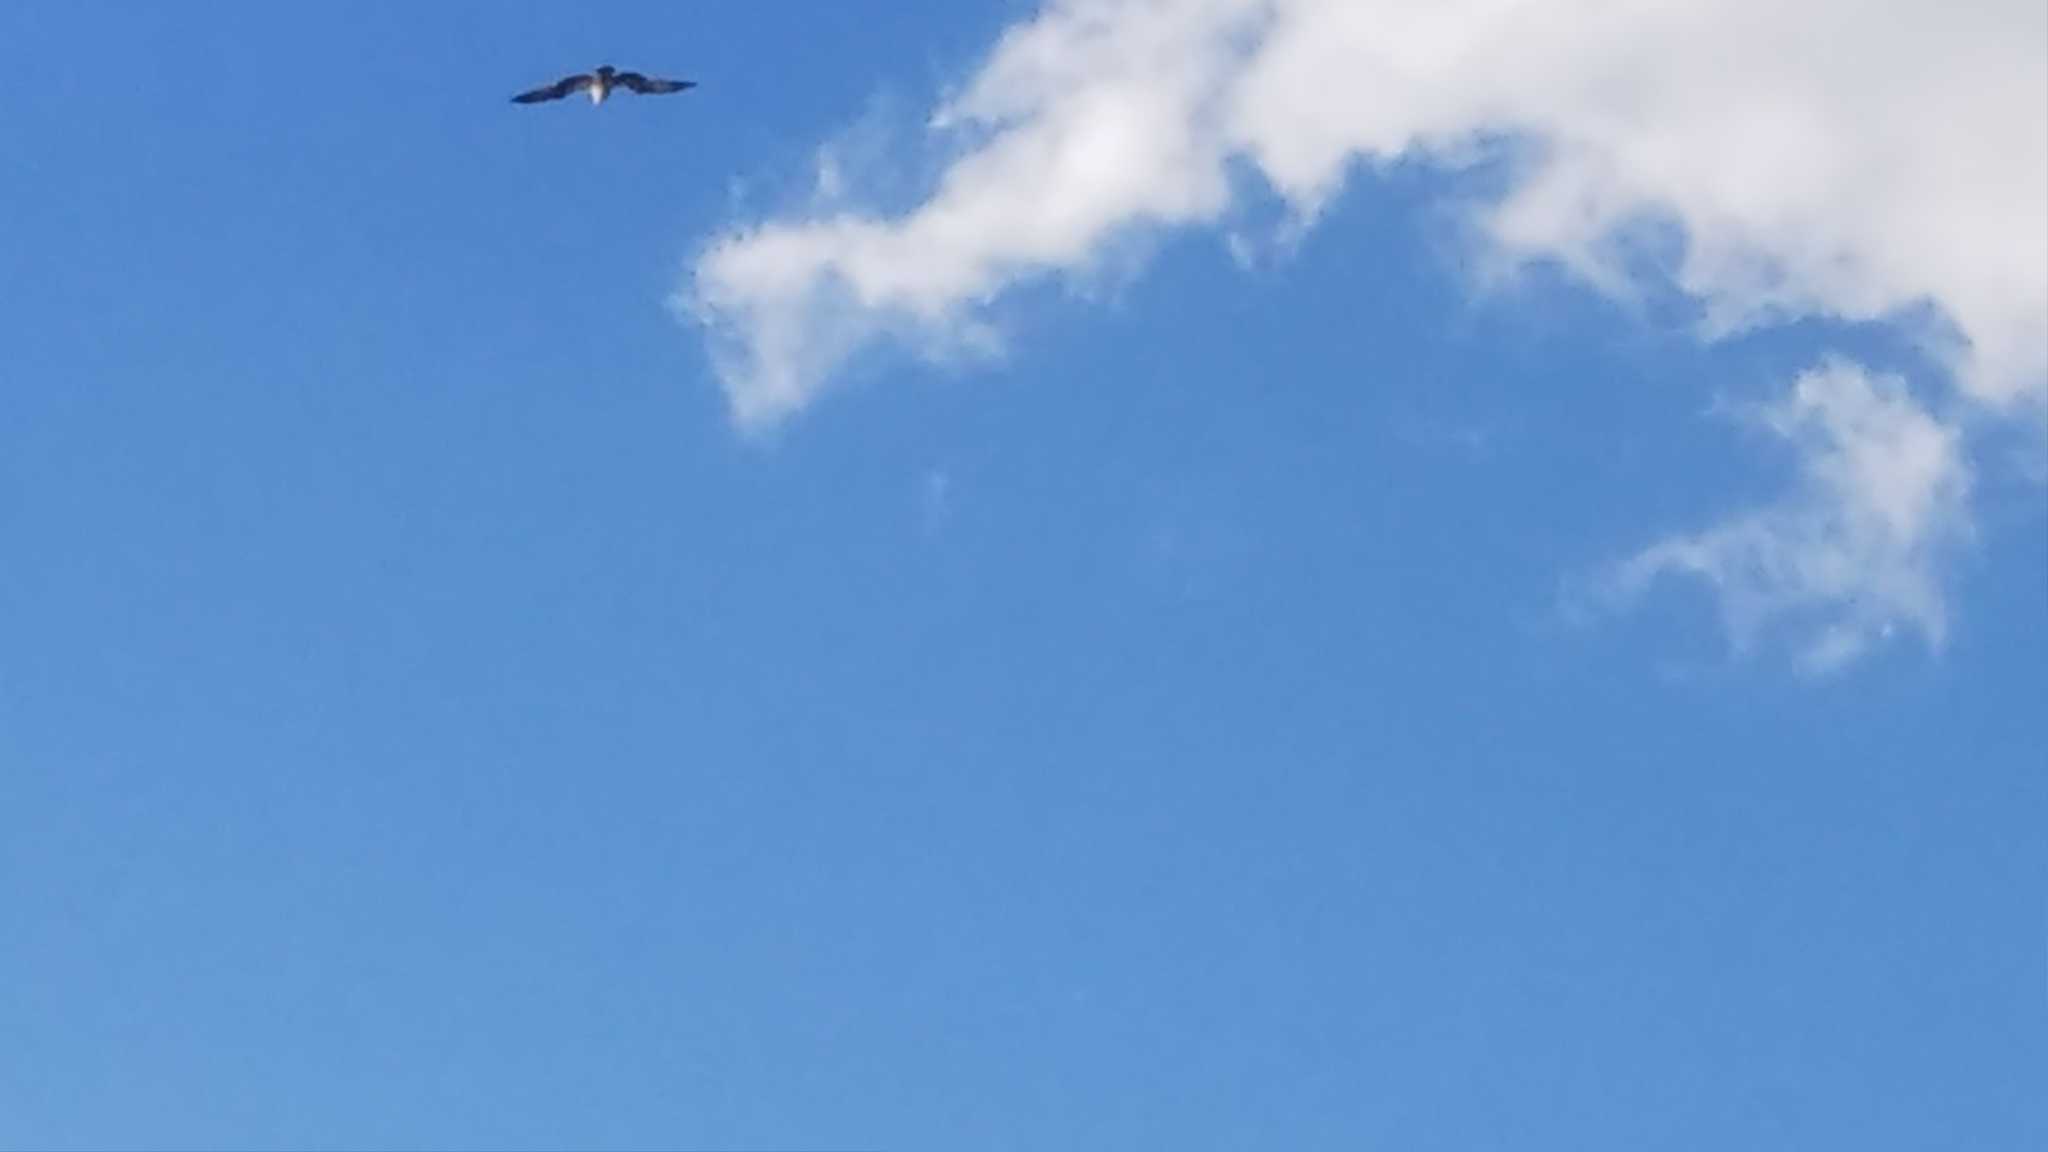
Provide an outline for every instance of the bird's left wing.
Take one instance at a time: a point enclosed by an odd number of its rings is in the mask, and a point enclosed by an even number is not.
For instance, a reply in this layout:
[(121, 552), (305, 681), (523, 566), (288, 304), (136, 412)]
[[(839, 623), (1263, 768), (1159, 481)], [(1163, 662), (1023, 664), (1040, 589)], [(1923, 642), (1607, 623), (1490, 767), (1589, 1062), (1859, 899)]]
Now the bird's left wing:
[(695, 81), (650, 78), (637, 72), (620, 72), (614, 78), (618, 84), (637, 94), (663, 94), (683, 91), (697, 86)]

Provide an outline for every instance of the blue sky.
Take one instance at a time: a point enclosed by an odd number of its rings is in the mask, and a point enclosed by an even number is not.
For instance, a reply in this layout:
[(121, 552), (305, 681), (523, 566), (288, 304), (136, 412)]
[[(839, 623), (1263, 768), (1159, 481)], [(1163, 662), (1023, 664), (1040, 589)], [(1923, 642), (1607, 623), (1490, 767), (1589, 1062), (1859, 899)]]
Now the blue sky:
[[(1513, 41), (1567, 70), (1501, 67), (1481, 4), (1419, 33), (1399, 5), (1239, 4), (971, 4), (253, 5), (174, 11), (34, 0), (0, 9), (11, 113), (0, 122), (0, 534), (0, 1144), (8, 1147), (1327, 1148), (2036, 1148), (2048, 1143), (2048, 502), (2042, 498), (2035, 166), (2046, 102), (1991, 98), (2040, 90), (2036, 5), (1901, 6), (1897, 36), (1833, 0), (1769, 6), (1790, 47), (1699, 67), (1694, 26), (1635, 30), (1656, 85), (1625, 71), (1601, 31)], [(702, 80), (688, 96), (515, 109), (510, 92), (603, 61)], [(1884, 115), (1837, 117), (1895, 90), (1986, 117), (1953, 156)], [(1703, 78), (1812, 100), (1724, 137)], [(1598, 97), (1543, 81), (1565, 73), (1616, 78), (1643, 122), (1611, 132)], [(1706, 176), (1653, 164), (1668, 141), (1719, 160)], [(1856, 51), (1802, 56), (1800, 37), (1849, 29)], [(1345, 55), (1366, 8), (1391, 48)], [(1340, 110), (1321, 120), (1286, 102), (1306, 89)]]

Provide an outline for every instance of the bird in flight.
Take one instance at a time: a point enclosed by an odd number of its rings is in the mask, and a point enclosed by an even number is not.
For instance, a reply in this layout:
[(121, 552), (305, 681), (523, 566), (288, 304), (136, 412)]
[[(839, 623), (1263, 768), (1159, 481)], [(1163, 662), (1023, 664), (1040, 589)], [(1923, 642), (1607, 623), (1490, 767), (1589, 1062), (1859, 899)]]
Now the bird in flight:
[(683, 91), (697, 86), (694, 81), (650, 78), (638, 72), (620, 72), (608, 64), (598, 68), (595, 72), (572, 75), (552, 84), (521, 93), (511, 98), (514, 103), (531, 104), (561, 99), (580, 91), (587, 91), (593, 105), (601, 105), (614, 88), (622, 88), (637, 94), (663, 94)]

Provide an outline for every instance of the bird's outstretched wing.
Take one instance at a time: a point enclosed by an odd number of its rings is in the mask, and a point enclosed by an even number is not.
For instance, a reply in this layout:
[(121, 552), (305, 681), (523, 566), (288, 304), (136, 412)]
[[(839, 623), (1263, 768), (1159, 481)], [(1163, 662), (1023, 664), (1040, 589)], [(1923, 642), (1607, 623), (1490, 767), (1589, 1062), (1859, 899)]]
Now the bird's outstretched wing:
[(585, 89), (594, 79), (588, 74), (577, 74), (563, 79), (553, 84), (527, 91), (512, 97), (514, 103), (529, 104), (560, 99)]
[(697, 86), (695, 81), (650, 78), (637, 72), (620, 72), (613, 78), (617, 84), (637, 94), (663, 94), (683, 91)]

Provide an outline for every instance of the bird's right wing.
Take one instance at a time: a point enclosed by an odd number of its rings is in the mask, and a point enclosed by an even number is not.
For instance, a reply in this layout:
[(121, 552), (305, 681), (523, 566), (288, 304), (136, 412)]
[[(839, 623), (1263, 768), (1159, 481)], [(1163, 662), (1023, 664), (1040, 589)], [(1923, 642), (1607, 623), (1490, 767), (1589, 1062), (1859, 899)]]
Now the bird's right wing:
[(563, 79), (553, 84), (528, 91), (512, 97), (512, 103), (529, 104), (560, 99), (582, 90), (591, 83), (592, 77), (587, 74), (578, 74)]

